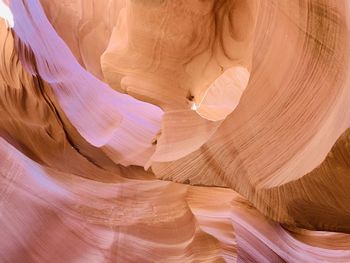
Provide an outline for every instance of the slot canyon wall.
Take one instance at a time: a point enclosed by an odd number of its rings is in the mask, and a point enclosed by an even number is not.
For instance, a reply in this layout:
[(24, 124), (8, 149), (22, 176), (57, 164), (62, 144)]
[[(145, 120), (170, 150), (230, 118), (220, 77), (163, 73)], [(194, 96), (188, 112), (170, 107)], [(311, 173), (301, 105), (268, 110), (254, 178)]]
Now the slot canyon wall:
[(0, 262), (335, 262), (350, 262), (350, 3), (346, 0), (52, 0), (2, 0), (0, 7)]

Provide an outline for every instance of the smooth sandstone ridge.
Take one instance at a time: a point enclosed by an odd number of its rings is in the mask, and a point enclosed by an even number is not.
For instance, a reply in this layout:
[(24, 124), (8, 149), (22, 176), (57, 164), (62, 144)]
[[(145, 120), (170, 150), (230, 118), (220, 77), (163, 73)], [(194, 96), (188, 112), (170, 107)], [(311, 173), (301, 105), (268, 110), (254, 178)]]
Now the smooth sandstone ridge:
[(204, 0), (3, 0), (0, 6), (0, 262), (350, 262), (350, 4), (345, 0)]

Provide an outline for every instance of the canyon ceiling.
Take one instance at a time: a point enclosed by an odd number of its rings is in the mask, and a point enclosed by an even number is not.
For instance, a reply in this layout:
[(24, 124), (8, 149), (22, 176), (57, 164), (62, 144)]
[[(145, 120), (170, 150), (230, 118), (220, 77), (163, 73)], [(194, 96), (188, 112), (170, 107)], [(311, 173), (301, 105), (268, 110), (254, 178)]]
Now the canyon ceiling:
[(350, 262), (350, 1), (344, 0), (2, 0), (0, 7), (0, 262), (292, 262)]

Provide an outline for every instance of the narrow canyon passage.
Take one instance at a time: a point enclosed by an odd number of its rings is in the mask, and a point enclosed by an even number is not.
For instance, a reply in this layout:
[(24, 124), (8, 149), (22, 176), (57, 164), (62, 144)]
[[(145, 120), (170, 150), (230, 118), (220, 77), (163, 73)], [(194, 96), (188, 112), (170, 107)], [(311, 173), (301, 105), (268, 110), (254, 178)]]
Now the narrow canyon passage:
[(350, 4), (345, 0), (175, 0), (2, 0), (0, 4), (0, 220), (0, 262), (338, 262), (350, 262)]

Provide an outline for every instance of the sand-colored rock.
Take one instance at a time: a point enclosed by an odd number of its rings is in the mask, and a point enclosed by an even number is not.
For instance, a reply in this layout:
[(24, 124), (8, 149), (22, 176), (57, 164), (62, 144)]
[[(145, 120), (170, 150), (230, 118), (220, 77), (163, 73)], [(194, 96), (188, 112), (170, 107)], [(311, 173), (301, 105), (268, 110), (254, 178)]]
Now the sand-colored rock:
[(10, 7), (0, 15), (10, 20), (0, 20), (0, 241), (0, 262), (350, 262), (350, 122), (349, 25), (350, 6), (346, 1), (316, 0), (295, 1), (253, 0), (232, 1), (110, 0), (37, 1), (12, 0), (1, 3)]

